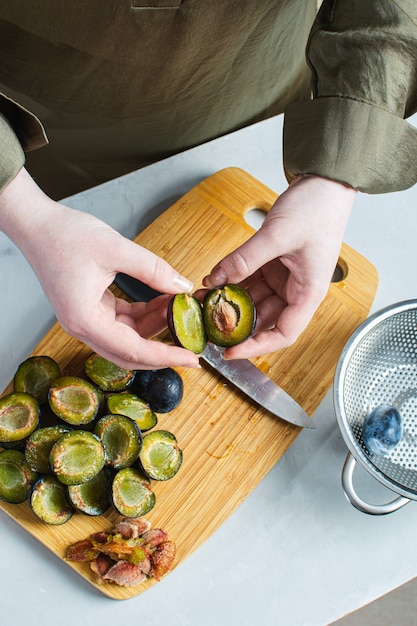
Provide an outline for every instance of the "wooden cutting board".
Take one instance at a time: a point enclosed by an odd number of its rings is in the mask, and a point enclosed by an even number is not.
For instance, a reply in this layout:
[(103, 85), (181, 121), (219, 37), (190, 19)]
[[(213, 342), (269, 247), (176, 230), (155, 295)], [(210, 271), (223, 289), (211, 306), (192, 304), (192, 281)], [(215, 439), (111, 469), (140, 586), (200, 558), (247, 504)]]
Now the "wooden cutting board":
[[(157, 505), (147, 516), (153, 526), (165, 528), (177, 545), (176, 567), (210, 536), (246, 498), (283, 455), (301, 431), (257, 406), (203, 362), (200, 370), (178, 369), (184, 380), (184, 400), (172, 413), (159, 416), (158, 428), (164, 428), (174, 433), (184, 454), (183, 464), (178, 474), (168, 482), (153, 483)], [(246, 240), (254, 231), (244, 220), (245, 213), (252, 208), (268, 210), (278, 195), (239, 168), (227, 168), (206, 179), (186, 194), (136, 238), (137, 242), (162, 256), (199, 287), (202, 279), (216, 262)], [(367, 260), (347, 245), (343, 245), (339, 262), (341, 279), (332, 283), (325, 299), (308, 327), (293, 346), (274, 354), (254, 359), (255, 364), (288, 392), (312, 415), (331, 386), (338, 357), (349, 336), (367, 316), (377, 288), (377, 271)], [(62, 560), (67, 545), (99, 529), (108, 528), (118, 518), (112, 510), (95, 519), (79, 513), (63, 526), (49, 526), (37, 520), (26, 503), (19, 505), (0, 503), (1, 508)], [(56, 323), (32, 353), (49, 355), (57, 360), (65, 374), (83, 375), (83, 363), (90, 349), (64, 332)], [(148, 581), (136, 587), (125, 588), (114, 585), (96, 585), (87, 564), (67, 564), (103, 593), (114, 599), (126, 599), (145, 591), (155, 581)], [(11, 383), (4, 392), (11, 391)]]

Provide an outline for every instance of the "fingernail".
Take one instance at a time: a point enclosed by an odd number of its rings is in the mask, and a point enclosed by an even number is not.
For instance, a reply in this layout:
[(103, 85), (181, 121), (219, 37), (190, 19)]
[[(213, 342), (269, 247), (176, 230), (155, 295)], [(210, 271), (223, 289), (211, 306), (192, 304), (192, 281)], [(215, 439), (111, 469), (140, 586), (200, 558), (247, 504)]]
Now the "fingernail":
[(204, 279), (204, 284), (208, 287), (213, 287), (211, 288), (222, 286), (227, 283), (227, 276), (225, 272), (221, 267), (217, 269), (213, 270), (211, 274)]
[(173, 281), (175, 285), (176, 288), (181, 291), (187, 293), (192, 291), (194, 286), (192, 282), (181, 275), (177, 273), (174, 277)]

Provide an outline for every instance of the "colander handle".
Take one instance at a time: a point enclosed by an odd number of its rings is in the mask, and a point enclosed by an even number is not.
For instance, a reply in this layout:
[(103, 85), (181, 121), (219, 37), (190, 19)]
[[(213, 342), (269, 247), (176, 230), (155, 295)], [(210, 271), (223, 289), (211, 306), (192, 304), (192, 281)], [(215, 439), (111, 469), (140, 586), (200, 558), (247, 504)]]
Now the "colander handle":
[(356, 460), (349, 451), (345, 461), (342, 472), (342, 484), (344, 492), (346, 496), (353, 506), (362, 512), (373, 515), (382, 515), (394, 512), (409, 503), (410, 499), (400, 496), (385, 504), (370, 504), (362, 500), (355, 491), (353, 484), (353, 474), (356, 464)]

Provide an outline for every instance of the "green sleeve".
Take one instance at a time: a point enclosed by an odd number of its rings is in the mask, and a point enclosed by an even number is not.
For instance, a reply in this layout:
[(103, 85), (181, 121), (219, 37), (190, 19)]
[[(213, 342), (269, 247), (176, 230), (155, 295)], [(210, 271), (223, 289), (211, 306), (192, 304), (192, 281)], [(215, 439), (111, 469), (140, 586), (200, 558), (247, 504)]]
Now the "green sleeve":
[(417, 110), (417, 0), (325, 0), (313, 25), (307, 48), (307, 57), (312, 73), (312, 100), (295, 103), (285, 111), (284, 134), (284, 165), (289, 182), (300, 173), (309, 173), (340, 181), (366, 193), (382, 193), (410, 188), (417, 180), (417, 130), (405, 120)]
[(4, 95), (0, 93), (0, 194), (25, 164), (25, 152), (35, 149), (44, 145), (48, 142), (44, 129), (38, 118), (23, 107), (9, 99)]
[(7, 118), (0, 113), (0, 194), (16, 175), (23, 166), (25, 162), (24, 152), (20, 142), (13, 130)]

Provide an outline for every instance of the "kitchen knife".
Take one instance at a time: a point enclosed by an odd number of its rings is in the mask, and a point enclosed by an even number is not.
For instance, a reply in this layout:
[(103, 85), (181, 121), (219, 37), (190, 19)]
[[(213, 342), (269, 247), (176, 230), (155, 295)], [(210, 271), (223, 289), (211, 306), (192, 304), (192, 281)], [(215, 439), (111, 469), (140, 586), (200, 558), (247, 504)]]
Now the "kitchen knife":
[[(280, 418), (299, 427), (315, 428), (312, 420), (304, 410), (294, 399), (247, 359), (223, 360), (221, 349), (208, 343), (200, 357), (258, 404)], [(123, 273), (118, 273), (114, 283), (130, 298), (135, 301), (148, 301), (161, 294), (140, 281)]]

